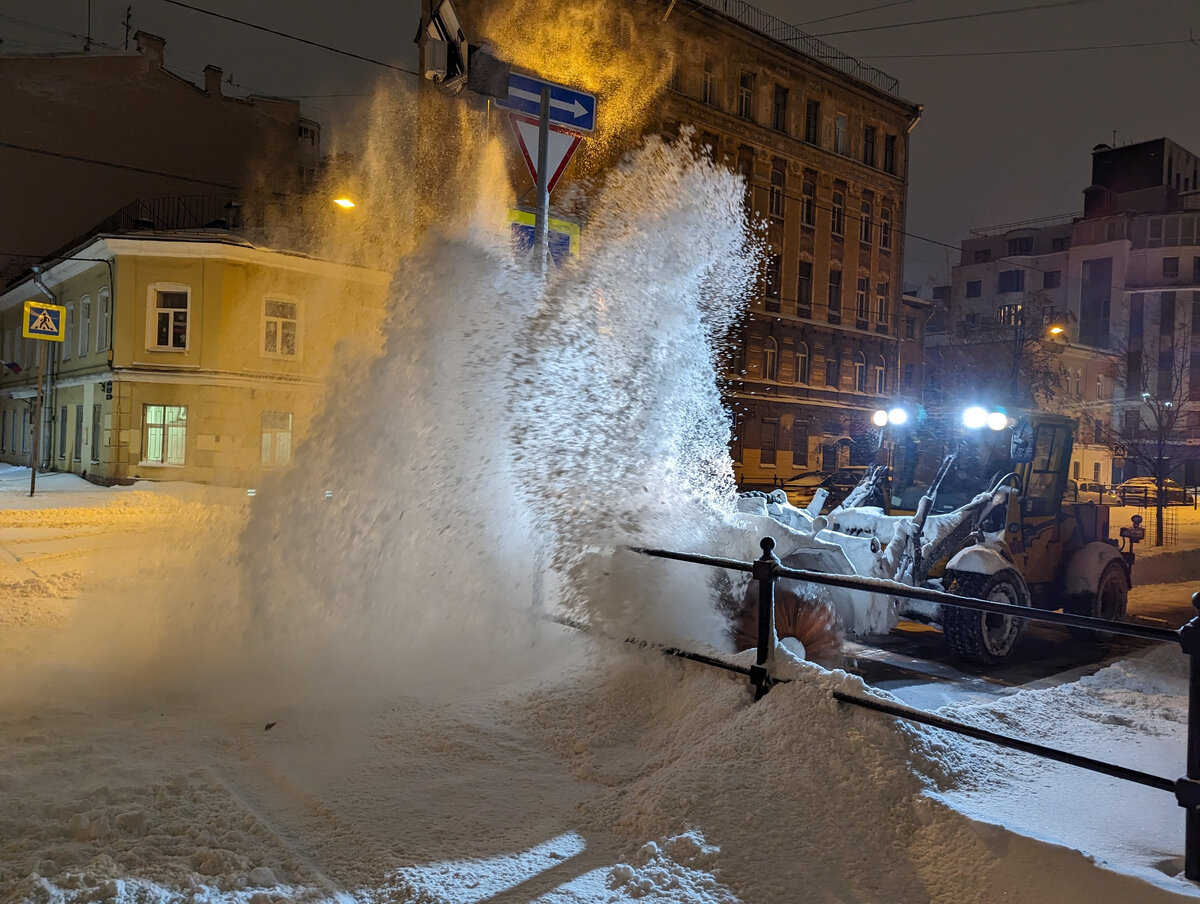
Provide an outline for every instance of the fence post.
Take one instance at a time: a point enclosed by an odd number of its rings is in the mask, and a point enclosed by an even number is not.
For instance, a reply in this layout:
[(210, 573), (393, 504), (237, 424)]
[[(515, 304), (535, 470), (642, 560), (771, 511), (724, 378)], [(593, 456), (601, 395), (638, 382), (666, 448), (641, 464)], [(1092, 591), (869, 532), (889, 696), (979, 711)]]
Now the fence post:
[(775, 594), (776, 570), (781, 563), (774, 553), (775, 541), (768, 535), (759, 542), (764, 554), (753, 563), (752, 575), (759, 583), (759, 600), (757, 630), (757, 650), (756, 665), (752, 667), (750, 676), (755, 688), (755, 701), (760, 700), (773, 684), (772, 674), (774, 665), (776, 639), (775, 620)]
[(1176, 794), (1179, 805), (1185, 808), (1185, 877), (1191, 880), (1200, 879), (1200, 592), (1192, 595), (1192, 603), (1199, 613), (1179, 629), (1180, 642), (1184, 653), (1189, 656), (1189, 697), (1187, 734), (1186, 777), (1176, 783)]

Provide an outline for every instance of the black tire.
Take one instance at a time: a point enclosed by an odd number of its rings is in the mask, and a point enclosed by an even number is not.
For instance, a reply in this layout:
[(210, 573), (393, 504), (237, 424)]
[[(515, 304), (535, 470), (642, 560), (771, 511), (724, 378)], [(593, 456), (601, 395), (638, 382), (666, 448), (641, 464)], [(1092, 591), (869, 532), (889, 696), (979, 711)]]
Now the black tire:
[[(951, 606), (942, 606), (941, 620), (944, 636), (951, 649), (963, 659), (989, 664), (1002, 663), (1011, 653), (1025, 620), (1008, 616)], [(952, 572), (947, 575), (946, 588), (948, 592), (963, 596), (1030, 607), (1031, 599), (1025, 582), (1014, 569), (1006, 568), (992, 575)]]
[[(1075, 597), (1067, 611), (1080, 615), (1117, 621), (1123, 620), (1126, 614), (1128, 595), (1128, 583), (1124, 569), (1120, 562), (1114, 560), (1109, 562), (1103, 570), (1095, 592)], [(1083, 641), (1094, 643), (1107, 643), (1116, 636), (1110, 632), (1096, 631), (1078, 627), (1067, 628), (1073, 636)]]

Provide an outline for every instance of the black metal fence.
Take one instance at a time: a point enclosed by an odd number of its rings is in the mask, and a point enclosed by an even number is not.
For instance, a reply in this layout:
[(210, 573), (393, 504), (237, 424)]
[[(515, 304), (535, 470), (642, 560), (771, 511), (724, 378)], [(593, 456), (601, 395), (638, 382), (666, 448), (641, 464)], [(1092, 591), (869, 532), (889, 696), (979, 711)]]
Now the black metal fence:
[[(1174, 780), (970, 726), (909, 707), (835, 691), (833, 695), (839, 701), (918, 722), (1171, 793), (1185, 810), (1185, 877), (1200, 880), (1200, 613), (1177, 630), (1120, 622), (960, 596), (926, 588), (913, 587), (894, 581), (785, 568), (774, 553), (775, 540), (765, 536), (760, 544), (764, 554), (754, 562), (635, 547), (635, 553), (749, 573), (759, 584), (756, 664), (748, 669), (684, 651), (663, 649), (669, 653), (748, 675), (758, 701), (780, 680), (773, 675), (775, 650), (778, 642), (774, 624), (776, 582), (783, 578), (920, 600), (991, 613), (1162, 642), (1178, 643), (1183, 653), (1190, 657), (1186, 775)], [(1200, 592), (1192, 596), (1193, 606), (1200, 612)]]

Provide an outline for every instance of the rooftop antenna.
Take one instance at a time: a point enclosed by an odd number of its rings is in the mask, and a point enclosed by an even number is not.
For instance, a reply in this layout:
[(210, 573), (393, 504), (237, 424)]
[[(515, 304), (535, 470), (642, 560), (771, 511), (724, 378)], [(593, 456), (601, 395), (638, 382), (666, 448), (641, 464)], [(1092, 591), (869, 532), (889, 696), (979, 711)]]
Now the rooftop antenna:
[(131, 27), (132, 5), (128, 5), (127, 8), (124, 20), (125, 37), (124, 46), (125, 51), (129, 49), (129, 40)]

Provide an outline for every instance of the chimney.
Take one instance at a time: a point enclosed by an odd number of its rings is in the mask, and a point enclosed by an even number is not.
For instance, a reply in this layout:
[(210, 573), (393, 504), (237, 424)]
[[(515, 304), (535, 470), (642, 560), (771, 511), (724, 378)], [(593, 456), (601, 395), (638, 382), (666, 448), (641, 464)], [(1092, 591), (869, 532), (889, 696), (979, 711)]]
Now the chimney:
[(204, 70), (206, 92), (210, 98), (220, 99), (222, 95), (221, 89), (222, 69), (211, 65), (207, 65)]
[(135, 35), (135, 40), (138, 51), (157, 67), (161, 68), (163, 64), (163, 50), (165, 43), (164, 39), (144, 31), (138, 31)]

